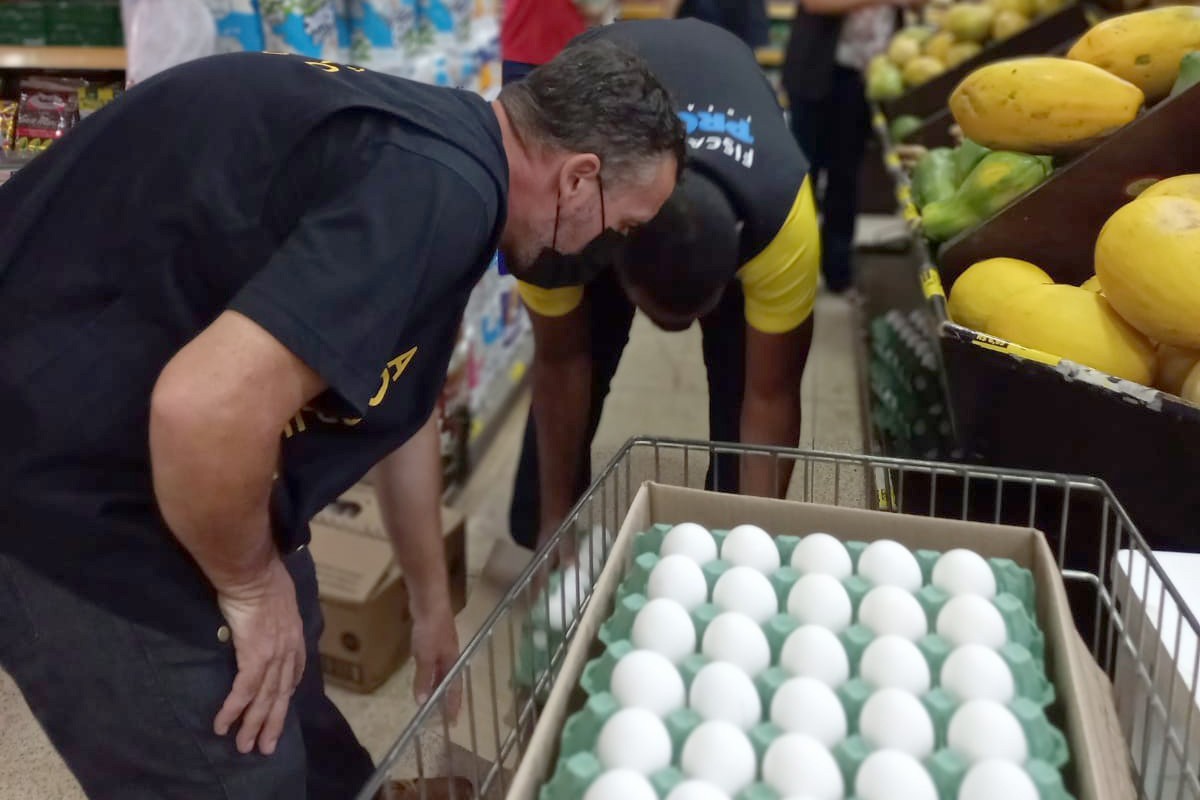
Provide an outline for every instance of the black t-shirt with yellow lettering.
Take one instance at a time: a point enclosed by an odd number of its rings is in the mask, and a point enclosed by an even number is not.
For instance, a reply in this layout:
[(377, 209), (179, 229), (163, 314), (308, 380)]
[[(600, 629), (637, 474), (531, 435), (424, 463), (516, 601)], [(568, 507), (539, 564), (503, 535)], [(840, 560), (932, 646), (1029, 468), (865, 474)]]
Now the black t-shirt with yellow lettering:
[(225, 309), (242, 313), (257, 322), (324, 378), (331, 387), (281, 430), (282, 461), (271, 504), (275, 535), (285, 551), (306, 541), (308, 518), (422, 426), (436, 404), (467, 296), (494, 252), (506, 210), (507, 168), (498, 122), (487, 103), (471, 93), (431, 87), (351, 67), (282, 54), (235, 54), (195, 61), (154, 77), (88, 119), (0, 189), (0, 509), (0, 552), (15, 554), (113, 603), (114, 589), (192, 567), (157, 514), (147, 445), (150, 393), (164, 364)]

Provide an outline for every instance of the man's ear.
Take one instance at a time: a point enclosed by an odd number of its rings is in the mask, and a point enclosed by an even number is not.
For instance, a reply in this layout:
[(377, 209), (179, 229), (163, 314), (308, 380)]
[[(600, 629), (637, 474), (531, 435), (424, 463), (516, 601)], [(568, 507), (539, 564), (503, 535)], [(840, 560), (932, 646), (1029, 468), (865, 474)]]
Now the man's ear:
[(568, 157), (563, 163), (559, 173), (560, 179), (559, 193), (562, 200), (568, 204), (574, 204), (580, 196), (589, 196), (592, 190), (587, 186), (599, 176), (601, 166), (599, 157), (591, 153), (580, 153)]

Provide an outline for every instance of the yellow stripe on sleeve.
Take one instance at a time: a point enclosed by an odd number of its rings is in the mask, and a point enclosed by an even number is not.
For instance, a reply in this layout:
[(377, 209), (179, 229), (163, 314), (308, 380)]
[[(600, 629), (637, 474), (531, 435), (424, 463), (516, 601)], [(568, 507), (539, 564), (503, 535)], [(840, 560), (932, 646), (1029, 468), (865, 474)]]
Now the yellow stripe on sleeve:
[(547, 289), (532, 285), (521, 281), (517, 281), (517, 290), (527, 307), (534, 312), (544, 317), (563, 317), (580, 306), (584, 295), (584, 286), (570, 286), (553, 289)]
[(765, 333), (785, 333), (798, 327), (811, 315), (814, 305), (820, 266), (820, 245), (818, 220), (810, 179), (806, 178), (781, 229), (766, 248), (737, 271), (744, 290), (746, 321), (755, 329)]

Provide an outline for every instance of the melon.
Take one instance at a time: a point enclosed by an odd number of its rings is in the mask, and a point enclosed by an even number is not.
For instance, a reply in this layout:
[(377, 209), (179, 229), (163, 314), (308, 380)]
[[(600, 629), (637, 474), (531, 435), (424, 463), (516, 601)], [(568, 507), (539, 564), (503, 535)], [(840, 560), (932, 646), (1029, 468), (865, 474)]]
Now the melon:
[(1159, 196), (1185, 197), (1200, 201), (1200, 174), (1184, 174), (1155, 182), (1138, 195), (1138, 199)]
[(1187, 376), (1180, 392), (1180, 397), (1186, 401), (1195, 405), (1200, 406), (1200, 364), (1196, 364), (1192, 369)]
[(999, 257), (977, 262), (962, 273), (953, 284), (948, 303), (948, 311), (952, 320), (959, 325), (979, 331), (986, 331), (987, 320), (1003, 300), (1020, 291), (1032, 286), (1053, 284), (1053, 279), (1033, 263), (1013, 258)]
[(1014, 294), (1002, 303), (989, 319), (987, 333), (1017, 344), (1063, 358), (1123, 379), (1150, 385), (1155, 373), (1155, 351), (1152, 343), (1114, 311), (1104, 296), (1070, 285), (1056, 284), (1035, 286)]
[(1098, 277), (1094, 275), (1081, 284), (1080, 283), (1080, 288), (1093, 292), (1102, 294), (1103, 290)]
[(1103, 226), (1095, 247), (1095, 268), (1108, 300), (1124, 319), (1154, 341), (1192, 349), (1200, 349), (1200, 200), (1170, 196), (1141, 196), (1116, 211)]

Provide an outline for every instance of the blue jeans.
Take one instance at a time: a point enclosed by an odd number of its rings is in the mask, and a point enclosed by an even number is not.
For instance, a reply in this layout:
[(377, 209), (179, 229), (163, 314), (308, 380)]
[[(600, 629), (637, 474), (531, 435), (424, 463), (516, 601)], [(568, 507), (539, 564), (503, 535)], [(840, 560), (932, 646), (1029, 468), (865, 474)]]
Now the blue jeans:
[(219, 642), (214, 629), (210, 646), (191, 643), (101, 609), (15, 559), (0, 554), (0, 665), (13, 677), (34, 714), (88, 796), (96, 800), (276, 800), (347, 800), (360, 790), (372, 773), (373, 763), (325, 692), (316, 647), (322, 625), (312, 559), (305, 549), (284, 559), (294, 579), (308, 646), (307, 668), (293, 699), (275, 755), (237, 753), (233, 732), (221, 738), (213, 734), (213, 720), (231, 687), (237, 669), (232, 644)]
[(829, 94), (817, 100), (802, 99), (794, 96), (789, 98), (792, 130), (798, 143), (810, 161), (814, 192), (819, 190), (819, 176), (824, 175), (824, 189), (817, 198), (822, 217), (822, 271), (827, 288), (834, 292), (841, 292), (850, 287), (853, 279), (852, 264), (854, 232), (858, 208), (859, 173), (870, 129), (870, 119), (861, 72), (835, 65)]

